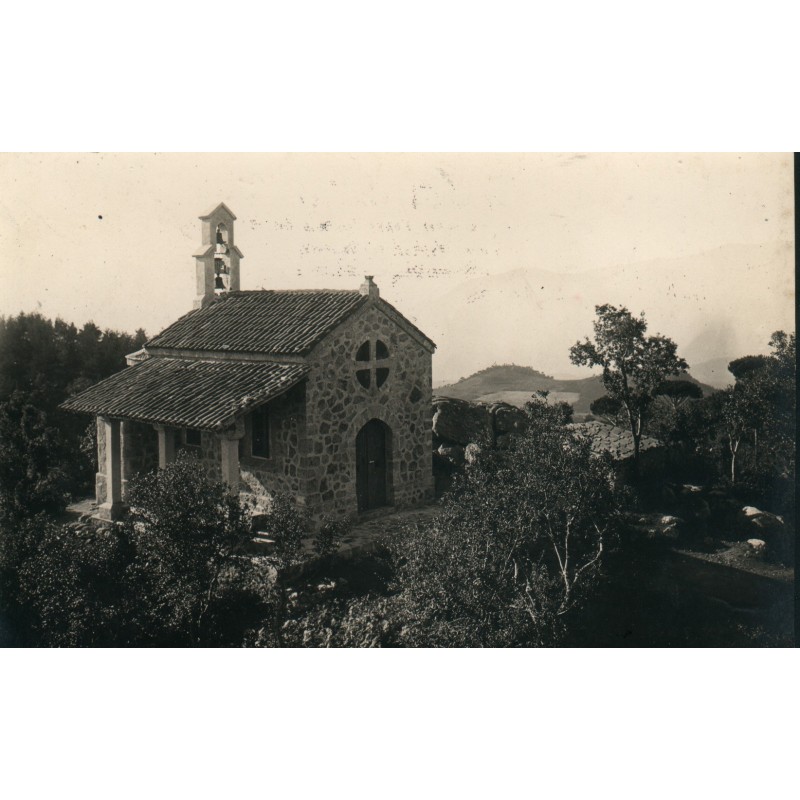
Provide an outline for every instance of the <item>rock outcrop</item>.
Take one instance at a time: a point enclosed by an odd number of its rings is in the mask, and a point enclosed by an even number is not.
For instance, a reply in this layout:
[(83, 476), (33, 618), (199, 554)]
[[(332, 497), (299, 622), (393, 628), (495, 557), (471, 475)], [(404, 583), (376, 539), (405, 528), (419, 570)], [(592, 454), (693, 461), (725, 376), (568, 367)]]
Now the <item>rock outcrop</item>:
[(791, 553), (791, 533), (784, 521), (781, 517), (761, 510), (752, 506), (746, 506), (738, 513), (736, 521), (736, 530), (744, 538), (764, 541), (766, 547), (770, 552), (779, 557), (785, 557)]
[(525, 430), (527, 419), (525, 412), (507, 403), (474, 403), (464, 400), (446, 397), (434, 397), (432, 402), (433, 466), (438, 496), (446, 489), (455, 471), (475, 462), (483, 448), (501, 447), (508, 443), (510, 437)]
[(498, 436), (525, 431), (527, 419), (525, 412), (507, 403), (494, 403), (490, 405), (452, 398), (442, 397), (433, 397), (432, 427), (435, 440), (465, 447), (469, 444), (496, 445)]
[(435, 439), (453, 444), (464, 446), (473, 442), (477, 443), (491, 441), (493, 433), (491, 416), (486, 406), (471, 403), (467, 401), (450, 398), (433, 398), (433, 409), (432, 428)]

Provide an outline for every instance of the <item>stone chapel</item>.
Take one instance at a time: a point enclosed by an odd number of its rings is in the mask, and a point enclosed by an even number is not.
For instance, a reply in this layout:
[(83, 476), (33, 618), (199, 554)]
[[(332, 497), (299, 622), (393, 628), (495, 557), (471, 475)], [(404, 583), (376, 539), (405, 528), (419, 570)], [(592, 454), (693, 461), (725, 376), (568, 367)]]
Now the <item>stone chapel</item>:
[(64, 402), (65, 409), (96, 415), (98, 458), (96, 493), (99, 517), (116, 520), (124, 511), (128, 477), (139, 471), (166, 466), (181, 450), (194, 455), (206, 471), (253, 501), (256, 508), (266, 508), (273, 492), (289, 492), (317, 521), (322, 515), (353, 516), (381, 508), (411, 506), (433, 498), (431, 410), (433, 341), (383, 299), (370, 275), (357, 290), (240, 290), (240, 262), (243, 256), (234, 241), (234, 215), (223, 202), (202, 217), (202, 246), (195, 252), (197, 291), (194, 308), (126, 358), (128, 367)]

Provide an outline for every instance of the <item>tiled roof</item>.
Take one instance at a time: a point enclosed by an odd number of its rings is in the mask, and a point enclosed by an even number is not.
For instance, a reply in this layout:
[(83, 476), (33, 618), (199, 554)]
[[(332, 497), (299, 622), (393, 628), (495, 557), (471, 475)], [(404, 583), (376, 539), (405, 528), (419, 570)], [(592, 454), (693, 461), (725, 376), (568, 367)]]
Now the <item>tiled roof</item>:
[[(632, 458), (634, 453), (633, 438), (631, 432), (622, 428), (597, 421), (572, 424), (570, 427), (577, 432), (585, 435), (590, 439), (593, 453), (598, 455), (603, 452), (609, 452), (615, 460), (622, 460)], [(643, 436), (640, 441), (640, 452), (663, 446), (661, 442), (650, 437)]]
[(126, 418), (151, 423), (212, 430), (221, 428), (231, 423), (236, 415), (281, 394), (302, 379), (309, 370), (305, 365), (263, 362), (218, 361), (153, 357), (124, 369), (66, 401), (61, 407), (72, 411)]
[(277, 354), (301, 354), (306, 352), (327, 333), (369, 299), (357, 291), (263, 291), (229, 292), (221, 295), (204, 308), (190, 311), (147, 343), (146, 348), (167, 348)]
[(392, 319), (399, 324), (408, 328), (423, 340), (427, 348), (432, 352), (436, 349), (436, 344), (413, 323), (385, 300), (381, 299), (379, 307)]

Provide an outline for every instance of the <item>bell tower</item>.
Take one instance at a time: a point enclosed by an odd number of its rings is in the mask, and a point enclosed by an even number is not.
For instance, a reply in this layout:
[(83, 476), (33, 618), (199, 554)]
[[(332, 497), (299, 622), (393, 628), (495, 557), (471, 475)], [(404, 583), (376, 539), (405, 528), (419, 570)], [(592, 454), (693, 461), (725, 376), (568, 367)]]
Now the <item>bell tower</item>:
[(239, 272), (239, 264), (243, 255), (234, 242), (234, 224), (236, 217), (224, 203), (220, 203), (208, 213), (201, 216), (202, 245), (194, 254), (196, 262), (196, 277), (197, 295), (194, 302), (194, 308), (203, 308), (217, 295), (229, 291), (238, 291), (240, 287)]

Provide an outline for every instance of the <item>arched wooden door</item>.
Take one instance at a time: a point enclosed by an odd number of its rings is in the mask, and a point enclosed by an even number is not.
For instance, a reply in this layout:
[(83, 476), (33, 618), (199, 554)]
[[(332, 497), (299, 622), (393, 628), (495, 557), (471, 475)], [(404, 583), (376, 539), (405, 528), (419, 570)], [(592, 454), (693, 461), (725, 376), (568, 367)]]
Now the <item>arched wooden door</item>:
[(376, 418), (363, 425), (356, 438), (356, 475), (358, 506), (359, 512), (365, 511), (387, 505), (389, 501), (389, 479), (388, 460), (390, 444), (390, 431), (387, 425)]

